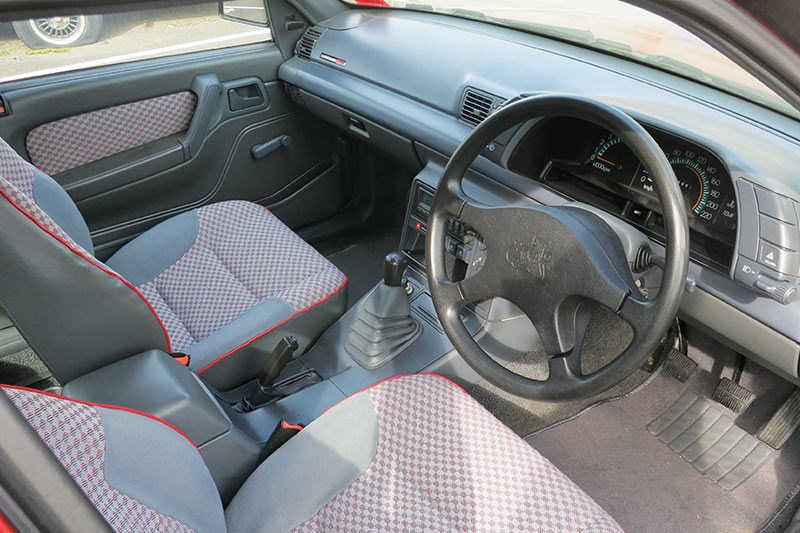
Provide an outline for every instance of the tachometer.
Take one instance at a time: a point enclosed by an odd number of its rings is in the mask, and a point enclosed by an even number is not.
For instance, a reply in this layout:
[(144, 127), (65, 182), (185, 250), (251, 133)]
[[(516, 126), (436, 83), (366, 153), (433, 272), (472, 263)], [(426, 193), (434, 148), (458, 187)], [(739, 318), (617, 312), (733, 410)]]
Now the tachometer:
[(592, 152), (585, 164), (594, 172), (599, 174), (616, 177), (624, 175), (628, 176), (627, 181), (634, 172), (638, 161), (632, 151), (622, 142), (620, 138), (612, 134), (606, 134), (600, 140)]

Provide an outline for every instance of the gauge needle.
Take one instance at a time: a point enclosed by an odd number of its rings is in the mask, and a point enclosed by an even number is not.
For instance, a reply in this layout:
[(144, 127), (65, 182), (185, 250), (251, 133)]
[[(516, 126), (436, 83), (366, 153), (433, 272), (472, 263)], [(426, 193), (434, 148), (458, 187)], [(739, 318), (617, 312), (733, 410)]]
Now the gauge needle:
[(598, 160), (607, 164), (608, 165), (613, 167), (617, 164), (613, 162), (601, 157), (597, 157)]

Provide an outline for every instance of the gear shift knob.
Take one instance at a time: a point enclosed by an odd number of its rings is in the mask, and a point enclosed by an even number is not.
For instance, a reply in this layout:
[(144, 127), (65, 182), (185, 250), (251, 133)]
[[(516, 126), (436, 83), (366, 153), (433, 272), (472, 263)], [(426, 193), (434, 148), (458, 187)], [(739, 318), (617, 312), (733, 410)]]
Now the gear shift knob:
[(408, 260), (405, 255), (399, 252), (391, 252), (385, 256), (384, 263), (384, 284), (393, 287), (401, 286), (405, 271), (408, 265)]

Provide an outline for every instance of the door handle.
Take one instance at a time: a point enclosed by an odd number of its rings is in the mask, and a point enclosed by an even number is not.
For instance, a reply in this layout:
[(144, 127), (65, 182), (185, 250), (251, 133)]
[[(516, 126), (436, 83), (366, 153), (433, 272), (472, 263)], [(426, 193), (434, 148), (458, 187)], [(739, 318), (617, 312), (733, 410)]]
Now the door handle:
[(229, 107), (231, 111), (237, 111), (261, 105), (264, 103), (264, 98), (256, 83), (246, 85), (228, 90)]
[(252, 146), (250, 153), (252, 157), (257, 160), (261, 159), (282, 147), (289, 147), (292, 143), (292, 138), (288, 135), (282, 135), (265, 143)]

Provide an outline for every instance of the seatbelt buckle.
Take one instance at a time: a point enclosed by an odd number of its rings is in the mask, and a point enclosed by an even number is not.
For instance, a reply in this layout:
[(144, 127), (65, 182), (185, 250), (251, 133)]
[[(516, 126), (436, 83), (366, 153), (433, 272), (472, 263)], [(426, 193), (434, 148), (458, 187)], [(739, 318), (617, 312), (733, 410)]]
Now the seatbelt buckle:
[(273, 453), (304, 428), (301, 424), (292, 424), (283, 419), (281, 419), (266, 442), (262, 451), (261, 456), (262, 461)]
[(176, 352), (169, 354), (172, 358), (185, 367), (189, 367), (191, 359), (191, 356), (188, 354), (180, 352)]

